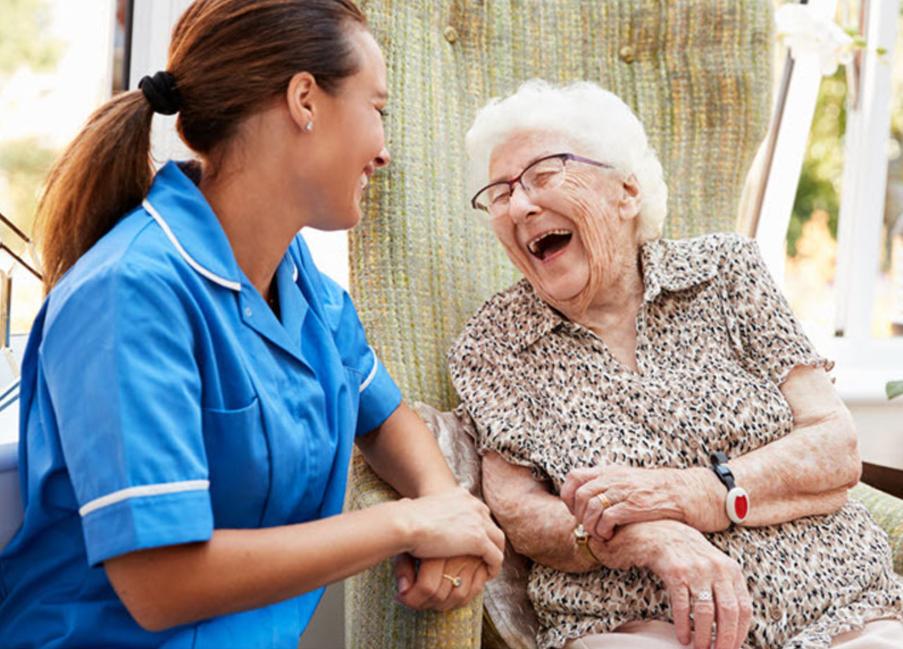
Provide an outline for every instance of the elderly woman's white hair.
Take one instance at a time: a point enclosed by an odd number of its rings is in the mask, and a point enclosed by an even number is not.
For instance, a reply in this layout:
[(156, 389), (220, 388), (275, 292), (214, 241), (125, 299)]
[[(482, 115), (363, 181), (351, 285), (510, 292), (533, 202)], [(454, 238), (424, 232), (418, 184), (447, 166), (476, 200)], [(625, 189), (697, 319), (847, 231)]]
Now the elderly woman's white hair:
[(512, 95), (503, 99), (493, 99), (478, 112), (465, 140), (469, 163), (470, 191), (474, 192), (488, 183), (489, 161), (493, 150), (515, 132), (536, 130), (556, 132), (586, 147), (584, 154), (611, 165), (623, 172), (634, 175), (639, 186), (642, 199), (638, 231), (639, 241), (643, 242), (660, 237), (667, 208), (667, 190), (661, 165), (654, 150), (650, 147), (644, 128), (630, 108), (617, 96), (592, 82), (582, 81), (563, 86), (555, 86), (543, 80), (535, 79), (526, 82)]

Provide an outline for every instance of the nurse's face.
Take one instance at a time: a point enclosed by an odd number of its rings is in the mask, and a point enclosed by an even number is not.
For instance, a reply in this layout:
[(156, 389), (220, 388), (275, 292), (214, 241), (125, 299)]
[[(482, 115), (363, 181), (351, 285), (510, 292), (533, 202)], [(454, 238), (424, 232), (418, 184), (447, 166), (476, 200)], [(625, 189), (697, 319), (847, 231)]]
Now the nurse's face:
[(309, 225), (324, 230), (338, 230), (353, 228), (361, 218), (360, 200), (372, 174), (389, 163), (390, 157), (385, 145), (383, 114), (387, 99), (386, 66), (381, 52), (373, 36), (363, 28), (352, 27), (348, 37), (358, 56), (359, 68), (357, 72), (343, 81), (335, 94), (324, 96), (313, 127), (321, 153), (316, 171), (320, 197), (320, 208), (315, 222)]

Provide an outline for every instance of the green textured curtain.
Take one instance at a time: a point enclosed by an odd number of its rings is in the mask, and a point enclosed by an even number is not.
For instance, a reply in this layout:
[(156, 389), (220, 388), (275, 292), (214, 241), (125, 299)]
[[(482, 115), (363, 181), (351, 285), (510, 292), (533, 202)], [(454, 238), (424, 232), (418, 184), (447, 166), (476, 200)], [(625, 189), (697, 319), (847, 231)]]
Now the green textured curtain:
[[(670, 192), (666, 237), (681, 237), (734, 228), (739, 195), (753, 154), (765, 133), (770, 107), (772, 24), (771, 0), (359, 0), (386, 55), (390, 95), (387, 140), (394, 162), (376, 176), (365, 201), (363, 222), (352, 232), (350, 256), (352, 294), (374, 348), (410, 401), (418, 400), (448, 410), (456, 401), (446, 373), (445, 353), (465, 322), (487, 297), (516, 280), (517, 274), (487, 227), (470, 208), (465, 188), (464, 135), (479, 107), (492, 97), (510, 94), (526, 79), (540, 77), (556, 82), (591, 79), (621, 96), (636, 111), (663, 163)], [(364, 649), (459, 649), (480, 646), (480, 604), (444, 615), (412, 612), (394, 603), (391, 567), (387, 562), (346, 582), (346, 645)], [(393, 496), (357, 456), (352, 466), (348, 506), (358, 509)]]

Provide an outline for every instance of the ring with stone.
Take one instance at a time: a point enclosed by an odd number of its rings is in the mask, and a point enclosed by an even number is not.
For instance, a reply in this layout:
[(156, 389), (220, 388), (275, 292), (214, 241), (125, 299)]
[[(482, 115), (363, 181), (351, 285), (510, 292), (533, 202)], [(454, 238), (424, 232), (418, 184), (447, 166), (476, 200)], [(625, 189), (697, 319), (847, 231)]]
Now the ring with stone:
[(452, 576), (448, 574), (443, 574), (442, 577), (447, 580), (451, 582), (453, 588), (459, 588), (462, 584), (462, 580), (460, 576)]

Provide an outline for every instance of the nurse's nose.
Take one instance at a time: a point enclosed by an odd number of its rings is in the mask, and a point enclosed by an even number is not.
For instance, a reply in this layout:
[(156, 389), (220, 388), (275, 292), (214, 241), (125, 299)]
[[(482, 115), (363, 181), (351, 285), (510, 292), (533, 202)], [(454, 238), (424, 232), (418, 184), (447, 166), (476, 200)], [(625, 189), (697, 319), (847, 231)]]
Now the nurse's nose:
[(381, 168), (385, 167), (389, 165), (391, 161), (391, 156), (389, 152), (385, 146), (383, 148), (374, 160), (373, 163), (376, 168)]

